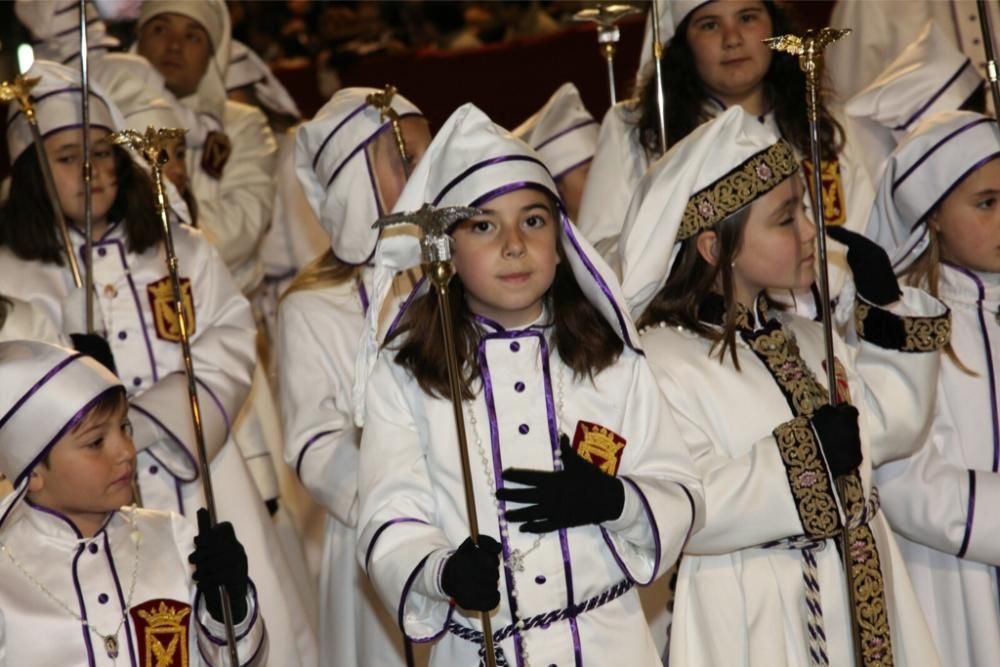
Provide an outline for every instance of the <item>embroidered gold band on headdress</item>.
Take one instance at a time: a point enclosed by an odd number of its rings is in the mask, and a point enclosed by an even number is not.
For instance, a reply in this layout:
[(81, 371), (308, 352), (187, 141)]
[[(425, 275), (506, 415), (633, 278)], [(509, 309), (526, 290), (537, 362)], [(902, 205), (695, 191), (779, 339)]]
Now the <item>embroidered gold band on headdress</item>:
[(682, 241), (695, 235), (701, 231), (713, 228), (717, 223), (771, 190), (799, 169), (799, 165), (790, 146), (782, 139), (768, 148), (754, 155), (719, 179), (690, 197), (684, 212), (677, 240)]

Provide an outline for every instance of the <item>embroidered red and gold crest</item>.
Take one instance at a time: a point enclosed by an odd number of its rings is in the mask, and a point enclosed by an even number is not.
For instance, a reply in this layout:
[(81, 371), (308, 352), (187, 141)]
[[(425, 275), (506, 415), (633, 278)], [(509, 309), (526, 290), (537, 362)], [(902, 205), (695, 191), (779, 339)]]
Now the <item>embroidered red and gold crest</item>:
[(154, 599), (130, 608), (130, 615), (135, 626), (138, 643), (138, 655), (142, 667), (189, 667), (188, 640), (191, 606), (186, 603), (169, 599)]
[(225, 133), (216, 131), (211, 131), (206, 136), (201, 163), (202, 170), (216, 180), (220, 179), (230, 156), (232, 148), (231, 141)]
[[(844, 192), (838, 160), (828, 161), (821, 161), (822, 169), (821, 174), (823, 209), (825, 223), (831, 226), (842, 225), (846, 219), (846, 208)], [(810, 160), (802, 160), (802, 166), (811, 197), (815, 198), (814, 187), (814, 180), (812, 164)]]
[(598, 424), (580, 420), (577, 425), (572, 444), (573, 448), (581, 458), (597, 466), (604, 472), (615, 477), (619, 468), (623, 451), (626, 445), (626, 440), (616, 433)]
[[(181, 339), (181, 331), (175, 307), (173, 290), (170, 277), (167, 276), (147, 285), (147, 293), (149, 300), (156, 332), (160, 339), (170, 342), (179, 343)], [(180, 278), (180, 283), (184, 316), (189, 336), (193, 336), (196, 330), (195, 312), (191, 284), (189, 278)]]
[[(850, 387), (845, 369), (840, 360), (835, 357), (834, 360), (836, 386), (837, 392), (837, 403), (851, 403)], [(822, 365), (825, 372), (827, 368), (826, 360), (822, 360)]]

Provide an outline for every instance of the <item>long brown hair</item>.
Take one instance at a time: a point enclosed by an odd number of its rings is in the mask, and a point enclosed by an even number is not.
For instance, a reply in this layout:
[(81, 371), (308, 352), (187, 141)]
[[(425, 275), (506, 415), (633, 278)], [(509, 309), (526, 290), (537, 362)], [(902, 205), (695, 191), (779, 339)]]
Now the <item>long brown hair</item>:
[[(915, 261), (901, 272), (900, 276), (907, 285), (924, 290), (933, 297), (938, 298), (940, 286), (941, 243), (931, 219), (937, 215), (937, 210), (933, 210), (926, 220), (928, 239), (928, 246)], [(944, 350), (948, 357), (962, 372), (972, 376), (979, 375), (963, 363), (949, 340)]]
[[(713, 342), (712, 353), (717, 352), (721, 363), (728, 351), (735, 366), (739, 368), (736, 350), (736, 338), (738, 303), (735, 297), (732, 263), (742, 247), (745, 227), (752, 207), (748, 205), (715, 224), (718, 241), (717, 262), (713, 265), (704, 259), (696, 246), (700, 233), (681, 242), (678, 253), (665, 285), (654, 298), (639, 319), (638, 326), (642, 328), (662, 323), (686, 328)], [(699, 319), (699, 310), (706, 297), (721, 290), (725, 311), (721, 331)]]
[(349, 265), (336, 258), (332, 249), (328, 248), (322, 255), (308, 264), (294, 279), (285, 292), (281, 295), (282, 299), (289, 294), (298, 291), (319, 289), (339, 285), (358, 276), (363, 269), (363, 265)]
[[(0, 210), (0, 246), (7, 246), (21, 259), (64, 265), (63, 248), (54, 219), (54, 211), (45, 188), (35, 150), (27, 150), (12, 164), (10, 195), (6, 203)], [(162, 239), (154, 196), (152, 180), (144, 170), (134, 163), (129, 153), (120, 147), (113, 146), (117, 184), (117, 195), (108, 213), (108, 222), (123, 220), (128, 251), (140, 254), (157, 245)]]
[[(557, 242), (557, 250), (561, 259), (546, 297), (553, 320), (554, 331), (552, 342), (562, 361), (573, 370), (574, 379), (591, 378), (616, 362), (624, 348), (623, 341), (584, 294), (570, 269), (561, 244)], [(399, 325), (387, 338), (384, 347), (389, 348), (394, 341), (399, 340), (394, 360), (408, 370), (427, 394), (445, 399), (450, 393), (436, 290), (431, 290), (416, 299), (407, 309)], [(457, 275), (449, 284), (449, 298), (464, 399), (474, 398), (472, 386), (482, 376), (476, 354), (481, 333), (465, 300), (465, 289)]]

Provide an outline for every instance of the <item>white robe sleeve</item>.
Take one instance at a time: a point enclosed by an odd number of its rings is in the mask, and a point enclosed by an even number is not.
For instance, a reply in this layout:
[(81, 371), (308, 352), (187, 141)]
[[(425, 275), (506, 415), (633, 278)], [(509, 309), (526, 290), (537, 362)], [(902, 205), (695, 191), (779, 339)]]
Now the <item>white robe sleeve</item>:
[(435, 565), (442, 565), (441, 551), (452, 548), (442, 530), (435, 525), (437, 509), (426, 463), (426, 454), (417, 431), (414, 417), (399, 380), (395, 377), (386, 351), (379, 360), (368, 384), (366, 421), (362, 436), (359, 479), (360, 510), (358, 526), (357, 557), (371, 579), (380, 597), (398, 621), (405, 634), (413, 640), (427, 640), (443, 632), (452, 607), (445, 597), (425, 593), (430, 586), (414, 586), (418, 578), (435, 580), (437, 575), (425, 576), (424, 569), (429, 560)]
[(712, 438), (688, 415), (696, 414), (685, 405), (686, 392), (674, 381), (667, 370), (653, 366), (660, 389), (670, 405), (682, 436), (692, 454), (704, 487), (705, 520), (702, 527), (689, 538), (684, 553), (695, 555), (724, 554), (771, 541), (806, 533), (798, 512), (779, 447), (774, 436), (770, 435), (755, 442), (746, 455), (735, 458), (720, 454)]
[(625, 423), (633, 427), (630, 444), (624, 450), (618, 477), (626, 484), (626, 500), (621, 518), (601, 525), (605, 539), (626, 576), (640, 585), (648, 585), (674, 564), (690, 534), (698, 529), (704, 519), (704, 504), (701, 481), (671, 413), (663, 401), (652, 373), (644, 360), (637, 360), (631, 386), (625, 399), (626, 408)]
[[(908, 539), (945, 553), (995, 566), (1000, 564), (1000, 514), (995, 509), (1000, 506), (1000, 476), (993, 472), (966, 469), (948, 458), (947, 451), (974, 451), (977, 445), (961, 445), (946, 395), (938, 399), (938, 409), (930, 433), (921, 449), (914, 456), (884, 465), (876, 471), (881, 497), (881, 504), (894, 530)], [(980, 433), (984, 439), (989, 437), (986, 429)]]
[[(214, 249), (192, 230), (176, 226), (174, 232), (182, 277), (190, 277), (195, 311), (195, 324), (191, 347), (206, 447), (210, 461), (217, 454), (229, 436), (232, 421), (247, 397), (255, 360), (255, 327), (248, 302), (237, 289)], [(154, 432), (153, 451), (177, 478), (189, 480), (197, 476), (195, 434), (190, 408), (187, 379), (180, 360), (181, 346), (176, 344), (179, 370), (160, 378), (150, 389), (132, 398), (130, 414), (134, 420), (146, 420), (152, 424), (136, 424), (136, 432)], [(137, 439), (137, 446), (149, 445)]]
[(355, 427), (351, 405), (354, 368), (350, 362), (357, 347), (357, 335), (351, 335), (338, 317), (331, 317), (315, 312), (317, 308), (330, 309), (333, 305), (311, 298), (309, 291), (289, 294), (282, 302), (278, 314), (279, 376), (280, 398), (285, 431), (284, 461), (293, 468), (310, 494), (344, 525), (353, 526), (356, 522), (360, 431)]
[(606, 259), (616, 254), (618, 241), (635, 187), (646, 169), (646, 157), (635, 138), (636, 130), (628, 121), (629, 112), (627, 106), (633, 101), (625, 101), (610, 108), (602, 122), (595, 154), (592, 160), (581, 201), (577, 224), (579, 230)]
[(245, 293), (252, 289), (260, 277), (260, 272), (247, 269), (247, 265), (256, 264), (258, 247), (269, 224), (273, 203), (277, 145), (264, 115), (255, 108), (233, 102), (227, 102), (224, 131), (231, 141), (232, 150), (219, 181), (215, 182), (199, 168), (192, 171), (192, 190), (197, 200), (198, 214), (198, 226), (217, 249)]
[(28, 302), (8, 297), (9, 304), (6, 317), (0, 329), (0, 340), (34, 340), (46, 342), (57, 345), (73, 347), (67, 339), (58, 329), (54, 322), (39, 308)]
[[(941, 362), (940, 351), (950, 339), (950, 314), (944, 304), (919, 289), (904, 287), (902, 299), (888, 308), (881, 308), (858, 301), (855, 317), (855, 324), (859, 339), (853, 364), (862, 380), (862, 395), (851, 398), (859, 406), (863, 403), (861, 430), (870, 438), (873, 467), (911, 455), (921, 447), (925, 431), (934, 411), (937, 381)], [(851, 356), (845, 346), (839, 345), (838, 355)]]

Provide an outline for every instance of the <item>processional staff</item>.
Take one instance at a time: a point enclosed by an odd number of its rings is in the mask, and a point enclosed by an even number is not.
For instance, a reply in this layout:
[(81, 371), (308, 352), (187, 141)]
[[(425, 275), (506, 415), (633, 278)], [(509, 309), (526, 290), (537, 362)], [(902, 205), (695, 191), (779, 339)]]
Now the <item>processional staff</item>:
[(616, 86), (614, 68), (614, 59), (620, 37), (620, 32), (617, 23), (623, 18), (641, 11), (632, 5), (620, 4), (601, 4), (597, 7), (584, 9), (572, 15), (575, 21), (582, 21), (593, 22), (597, 24), (597, 30), (598, 44), (602, 55), (606, 62), (610, 99), (610, 105), (614, 106), (617, 102)]
[[(194, 427), (200, 477), (211, 526), (217, 525), (217, 515), (212, 480), (204, 434), (190, 339), (188, 316), (184, 308), (177, 255), (174, 248), (167, 208), (167, 198), (163, 178), (163, 166), (168, 161), (167, 144), (185, 135), (185, 129), (148, 127), (144, 135), (132, 129), (114, 133), (110, 137), (114, 144), (129, 147), (141, 154), (150, 167), (152, 174), (157, 211), (160, 220), (168, 271), (172, 289), (173, 303), (178, 324), (191, 413)], [(230, 658), (232, 667), (240, 666), (238, 655), (231, 601), (226, 588), (220, 585), (222, 609)]]

